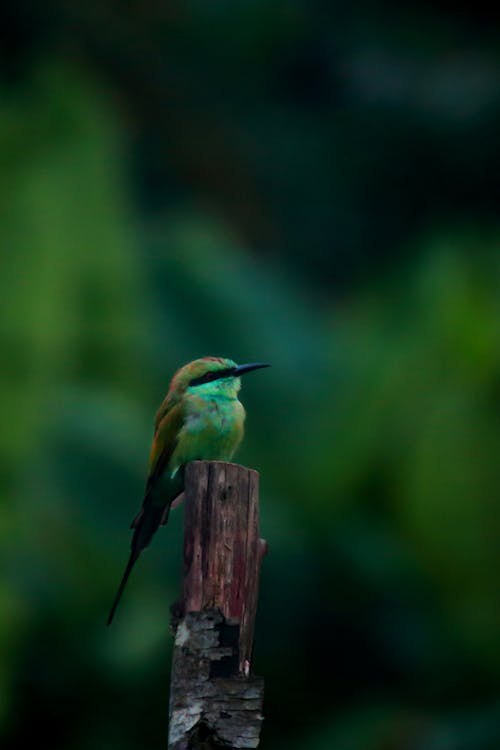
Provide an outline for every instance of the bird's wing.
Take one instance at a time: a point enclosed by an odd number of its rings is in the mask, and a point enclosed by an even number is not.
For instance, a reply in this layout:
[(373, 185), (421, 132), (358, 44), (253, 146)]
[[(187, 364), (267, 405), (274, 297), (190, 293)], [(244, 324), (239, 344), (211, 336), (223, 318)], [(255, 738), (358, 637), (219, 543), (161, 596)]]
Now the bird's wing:
[(155, 415), (154, 426), (155, 434), (158, 429), (162, 421), (181, 401), (179, 397), (176, 393), (169, 390), (169, 391), (162, 402)]
[(144, 499), (141, 509), (132, 522), (131, 528), (137, 528), (145, 512), (152, 503), (151, 493), (156, 483), (163, 473), (177, 445), (178, 437), (183, 424), (184, 417), (182, 401), (178, 403), (164, 413), (161, 419), (157, 422), (149, 459), (149, 471), (147, 479)]
[(178, 402), (165, 412), (164, 416), (157, 423), (150, 456), (149, 472), (144, 499), (141, 509), (132, 522), (131, 526), (134, 530), (132, 539), (130, 556), (113, 603), (108, 619), (110, 625), (132, 569), (142, 550), (149, 545), (152, 537), (160, 525), (167, 520), (169, 507), (172, 501), (182, 489), (182, 483), (178, 477), (172, 482), (160, 487), (160, 491), (154, 492), (157, 483), (161, 479), (167, 465), (177, 445), (177, 438), (183, 424), (183, 413), (182, 402)]
[(147, 482), (147, 487), (155, 481), (157, 477), (161, 474), (173, 453), (176, 447), (179, 435), (184, 422), (184, 410), (182, 402), (178, 402), (164, 413), (157, 425), (151, 449), (149, 463), (149, 472)]

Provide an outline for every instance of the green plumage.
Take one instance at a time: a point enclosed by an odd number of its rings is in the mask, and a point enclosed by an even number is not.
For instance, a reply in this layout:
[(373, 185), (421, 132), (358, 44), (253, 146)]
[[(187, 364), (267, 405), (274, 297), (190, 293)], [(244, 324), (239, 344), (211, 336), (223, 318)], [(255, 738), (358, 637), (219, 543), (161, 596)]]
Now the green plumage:
[(184, 467), (188, 462), (199, 459), (230, 461), (243, 437), (245, 411), (237, 396), (241, 386), (240, 375), (267, 365), (261, 363), (238, 366), (230, 359), (206, 357), (194, 361), (180, 369), (173, 378), (168, 392), (155, 417), (155, 432), (150, 457), (149, 473), (142, 507), (132, 523), (133, 532), (130, 557), (108, 618), (110, 624), (131, 571), (142, 550), (147, 547), (159, 526), (167, 522), (171, 504), (184, 488)]

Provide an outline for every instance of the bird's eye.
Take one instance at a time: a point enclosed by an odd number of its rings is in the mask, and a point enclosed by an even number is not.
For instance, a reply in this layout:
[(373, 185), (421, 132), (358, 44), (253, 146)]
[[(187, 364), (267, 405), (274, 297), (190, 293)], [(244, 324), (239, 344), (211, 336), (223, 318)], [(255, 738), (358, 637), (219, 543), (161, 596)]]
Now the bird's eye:
[(218, 378), (218, 372), (207, 372), (207, 373), (190, 381), (190, 386), (194, 386), (199, 385), (210, 382)]
[(210, 382), (220, 379), (230, 377), (232, 374), (232, 367), (227, 369), (223, 370), (210, 371), (201, 376), (194, 379), (190, 381), (189, 385), (194, 386), (199, 385)]

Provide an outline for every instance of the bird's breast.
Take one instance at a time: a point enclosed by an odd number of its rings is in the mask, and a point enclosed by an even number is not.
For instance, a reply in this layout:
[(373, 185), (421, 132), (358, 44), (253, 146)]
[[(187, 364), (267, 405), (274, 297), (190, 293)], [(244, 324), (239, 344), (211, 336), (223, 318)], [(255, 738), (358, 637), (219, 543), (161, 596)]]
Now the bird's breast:
[(215, 435), (223, 435), (232, 432), (244, 418), (244, 412), (241, 404), (237, 399), (229, 400), (219, 400), (214, 399), (206, 401), (195, 409), (189, 411), (187, 416), (186, 427), (190, 433), (205, 432), (213, 433)]
[(184, 442), (190, 461), (196, 458), (211, 460), (230, 460), (242, 437), (245, 414), (242, 404), (236, 399), (200, 399), (190, 403), (187, 412), (184, 428)]

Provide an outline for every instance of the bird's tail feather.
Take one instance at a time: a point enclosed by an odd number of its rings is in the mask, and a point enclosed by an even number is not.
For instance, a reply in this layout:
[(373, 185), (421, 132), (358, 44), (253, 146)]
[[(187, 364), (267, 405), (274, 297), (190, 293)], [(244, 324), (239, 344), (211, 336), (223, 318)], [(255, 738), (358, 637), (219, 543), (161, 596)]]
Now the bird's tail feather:
[(150, 503), (143, 506), (143, 508), (133, 521), (134, 533), (131, 546), (131, 553), (125, 570), (108, 617), (107, 626), (111, 624), (116, 610), (133, 567), (143, 549), (149, 545), (152, 537), (164, 519), (168, 518), (168, 514), (169, 506), (157, 505)]
[(141, 549), (132, 549), (126, 568), (116, 594), (108, 618), (107, 623), (108, 627), (111, 623), (129, 577), (133, 567), (139, 556)]

